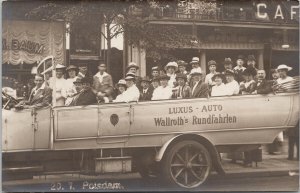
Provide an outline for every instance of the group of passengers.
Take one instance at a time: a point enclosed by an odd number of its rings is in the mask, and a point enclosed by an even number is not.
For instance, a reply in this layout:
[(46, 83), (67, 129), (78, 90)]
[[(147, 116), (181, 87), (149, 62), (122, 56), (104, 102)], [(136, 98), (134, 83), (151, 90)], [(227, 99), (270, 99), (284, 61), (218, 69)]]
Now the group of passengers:
[(208, 62), (209, 73), (205, 75), (201, 69), (198, 57), (193, 57), (190, 63), (191, 67), (191, 72), (186, 71), (188, 63), (182, 60), (169, 62), (163, 70), (156, 66), (151, 69), (151, 78), (138, 76), (136, 71), (140, 68), (136, 63), (132, 62), (128, 65), (125, 78), (118, 81), (114, 87), (111, 75), (106, 72), (106, 66), (103, 62), (98, 64), (98, 72), (93, 76), (89, 75), (87, 64), (82, 64), (78, 66), (72, 65), (67, 66), (57, 64), (55, 68), (56, 78), (50, 77), (49, 74), (41, 75), (37, 74), (34, 79), (36, 87), (33, 88), (28, 101), (23, 101), (17, 106), (45, 106), (51, 104), (52, 99), (51, 89), (56, 89), (56, 95), (55, 106), (69, 106), (86, 105), (100, 103), (142, 101), (173, 99), (202, 98), (221, 96), (228, 96), (242, 94), (267, 94), (273, 92), (272, 86), (293, 80), (287, 74), (292, 68), (284, 64), (282, 64), (272, 71), (273, 80), (266, 80), (266, 75), (265, 70), (257, 69), (254, 55), (249, 55), (244, 66), (244, 58), (240, 55), (237, 59), (235, 68), (230, 58), (225, 58), (224, 63), (224, 71), (220, 72), (217, 71), (218, 65), (214, 59)]

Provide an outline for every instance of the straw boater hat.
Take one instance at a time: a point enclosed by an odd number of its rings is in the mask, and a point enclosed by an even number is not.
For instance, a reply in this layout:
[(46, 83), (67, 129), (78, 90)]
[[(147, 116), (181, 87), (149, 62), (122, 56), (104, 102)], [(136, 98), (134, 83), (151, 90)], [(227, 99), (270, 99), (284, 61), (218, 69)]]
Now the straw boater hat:
[(231, 58), (225, 58), (224, 63), (224, 65), (228, 64), (232, 64), (232, 62)]
[(176, 74), (176, 80), (178, 80), (180, 78), (184, 79), (186, 81), (187, 80), (187, 76), (185, 74), (179, 73), (180, 74)]
[(125, 86), (126, 88), (126, 81), (124, 79), (120, 79), (117, 84), (118, 88), (120, 86)]
[(135, 78), (137, 76), (133, 73), (131, 72), (127, 72), (129, 73), (126, 73), (126, 77), (129, 76), (131, 76)]
[(178, 66), (186, 66), (188, 64), (186, 62), (182, 60), (178, 60), (177, 62)]
[(278, 66), (276, 70), (285, 69), (288, 71), (292, 70), (292, 67), (290, 67), (284, 64), (282, 64)]
[(169, 67), (174, 67), (176, 72), (178, 69), (178, 64), (175, 62), (170, 62), (165, 66), (164, 70), (165, 68), (166, 72)]
[(125, 77), (125, 81), (128, 80), (135, 80), (135, 76), (128, 75)]
[(78, 67), (74, 65), (70, 65), (65, 69), (68, 71), (72, 69), (77, 70), (78, 70)]
[(195, 63), (199, 63), (200, 59), (197, 57), (193, 57), (191, 62), (189, 63), (191, 64)]
[(198, 75), (202, 75), (202, 71), (200, 69), (196, 68), (195, 68), (191, 70), (190, 74), (191, 76)]
[(57, 64), (55, 68), (57, 69), (61, 69), (65, 70), (66, 66), (65, 66), (61, 64)]
[(136, 68), (137, 71), (139, 68), (139, 66), (134, 62), (130, 62), (126, 69), (127, 69), (127, 71), (131, 68)]
[(223, 74), (219, 73), (215, 74), (212, 78), (211, 77), (212, 81), (216, 81), (214, 80), (218, 77), (220, 77), (224, 83), (225, 79), (225, 78)]
[(216, 61), (212, 60), (211, 59), (208, 63), (208, 67), (210, 67), (212, 65), (218, 66), (217, 65)]

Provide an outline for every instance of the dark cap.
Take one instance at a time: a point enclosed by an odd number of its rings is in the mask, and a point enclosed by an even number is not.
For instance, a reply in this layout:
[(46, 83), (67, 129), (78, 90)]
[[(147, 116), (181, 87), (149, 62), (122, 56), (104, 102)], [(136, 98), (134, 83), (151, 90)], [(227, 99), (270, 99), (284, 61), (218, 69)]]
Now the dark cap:
[(248, 55), (247, 60), (248, 61), (256, 61), (255, 56), (253, 55)]
[(178, 60), (177, 62), (178, 66), (186, 66), (188, 63), (182, 60)]
[(225, 58), (224, 63), (224, 65), (228, 64), (232, 64), (232, 62), (231, 58)]
[(216, 65), (215, 66), (217, 65), (216, 61), (212, 60), (211, 59), (208, 63), (208, 67), (212, 65)]
[(238, 55), (237, 60), (242, 59), (240, 60), (244, 60), (244, 56), (242, 55)]

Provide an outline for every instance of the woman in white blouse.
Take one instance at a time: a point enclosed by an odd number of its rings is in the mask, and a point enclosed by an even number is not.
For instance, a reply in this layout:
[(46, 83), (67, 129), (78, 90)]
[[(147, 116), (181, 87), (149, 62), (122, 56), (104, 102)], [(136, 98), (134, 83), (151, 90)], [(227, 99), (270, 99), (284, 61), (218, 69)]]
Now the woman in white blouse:
[(227, 92), (225, 84), (223, 83), (225, 79), (224, 75), (222, 74), (216, 74), (212, 77), (212, 81), (213, 81), (215, 85), (212, 88), (211, 96), (224, 96), (228, 95), (228, 92)]

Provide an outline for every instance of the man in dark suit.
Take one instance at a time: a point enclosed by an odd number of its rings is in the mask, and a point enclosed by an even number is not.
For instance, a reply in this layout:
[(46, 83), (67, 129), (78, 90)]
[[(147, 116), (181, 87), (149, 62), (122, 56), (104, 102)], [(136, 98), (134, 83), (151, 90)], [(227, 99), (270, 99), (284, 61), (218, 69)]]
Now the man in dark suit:
[(40, 108), (45, 107), (51, 105), (52, 99), (52, 89), (45, 85), (47, 84), (44, 83), (44, 79), (43, 75), (37, 74), (35, 77), (34, 82), (36, 86), (32, 89), (29, 97), (28, 101), (22, 101), (14, 107), (16, 107), (16, 109), (31, 108)]
[(265, 71), (263, 70), (258, 70), (257, 73), (257, 82), (256, 80), (254, 87), (255, 89), (256, 90), (251, 93), (254, 94), (268, 94), (272, 92), (273, 91), (272, 88), (272, 82), (265, 79), (266, 75)]
[(78, 106), (95, 104), (97, 103), (96, 96), (94, 92), (92, 91), (91, 84), (92, 81), (90, 77), (85, 77), (81, 79), (79, 78), (75, 81), (74, 82), (76, 88), (79, 92), (74, 96), (72, 101), (69, 106)]
[(153, 91), (154, 90), (152, 86), (150, 86), (151, 81), (150, 80), (148, 77), (143, 77), (141, 80), (141, 86), (142, 88), (140, 90), (140, 96), (139, 101), (150, 101), (152, 97)]
[(205, 83), (202, 79), (202, 72), (197, 69), (192, 69), (192, 70), (190, 74), (192, 78), (193, 82), (192, 91), (192, 98), (207, 98), (209, 95), (209, 89), (208, 84)]

